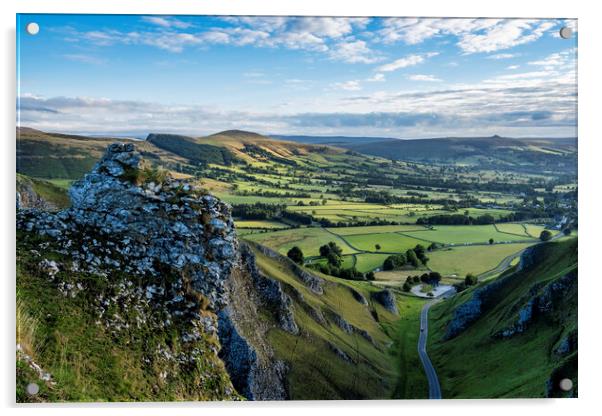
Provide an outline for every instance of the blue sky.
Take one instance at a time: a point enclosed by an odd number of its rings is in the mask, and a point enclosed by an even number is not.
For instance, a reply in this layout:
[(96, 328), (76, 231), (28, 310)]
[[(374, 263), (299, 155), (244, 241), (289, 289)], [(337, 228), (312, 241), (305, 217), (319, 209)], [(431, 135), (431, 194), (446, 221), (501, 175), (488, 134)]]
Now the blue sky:
[[(407, 138), (445, 136), (576, 136), (576, 36), (567, 41), (557, 36), (561, 26), (577, 27), (574, 21), (553, 20), (489, 19), (255, 17), (62, 15), (19, 15), (17, 29), (20, 124), (48, 131), (143, 136), (152, 131), (202, 135), (228, 129), (244, 129), (265, 133), (323, 135), (379, 136)], [(36, 36), (26, 34), (25, 25), (33, 20), (41, 26)]]

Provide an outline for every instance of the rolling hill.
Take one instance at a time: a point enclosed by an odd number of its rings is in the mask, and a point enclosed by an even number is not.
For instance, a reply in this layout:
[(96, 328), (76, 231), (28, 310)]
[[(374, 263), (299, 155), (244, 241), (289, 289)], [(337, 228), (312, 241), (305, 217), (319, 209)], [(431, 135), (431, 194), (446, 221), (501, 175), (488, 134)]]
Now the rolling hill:
[(573, 170), (577, 162), (577, 138), (553, 139), (518, 139), (493, 136), (490, 137), (450, 138), (417, 139), (407, 140), (386, 140), (378, 142), (364, 143), (344, 143), (340, 146), (362, 153), (392, 159), (409, 161), (450, 164), (473, 165), (483, 168), (507, 168), (525, 171), (552, 170), (559, 170), (568, 171)]

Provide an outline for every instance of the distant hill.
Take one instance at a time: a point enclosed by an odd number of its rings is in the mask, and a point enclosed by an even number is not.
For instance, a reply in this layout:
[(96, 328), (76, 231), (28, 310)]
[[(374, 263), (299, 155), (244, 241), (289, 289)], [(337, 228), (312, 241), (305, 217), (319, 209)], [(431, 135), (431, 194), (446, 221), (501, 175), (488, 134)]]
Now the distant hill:
[(275, 161), (288, 165), (296, 165), (295, 156), (342, 154), (345, 150), (324, 145), (316, 145), (277, 140), (251, 132), (236, 130), (228, 130), (204, 137), (193, 137), (171, 134), (149, 134), (146, 140), (110, 137), (95, 137), (44, 132), (26, 127), (17, 128), (17, 172), (34, 178), (57, 179), (78, 179), (88, 172), (112, 142), (134, 142), (144, 157), (151, 162), (179, 172), (184, 171), (183, 166), (205, 164), (227, 165), (238, 162), (249, 163)]
[(393, 159), (408, 161), (451, 164), (474, 165), (484, 168), (512, 168), (520, 170), (534, 171), (549, 170), (574, 171), (577, 160), (577, 138), (547, 139), (539, 138), (519, 139), (491, 136), (492, 137), (445, 138), (399, 140), (395, 139), (376, 142), (355, 144), (341, 144), (341, 146), (361, 153)]
[(230, 151), (221, 147), (205, 144), (197, 143), (194, 138), (172, 134), (149, 134), (146, 141), (160, 148), (168, 151), (185, 158), (196, 164), (208, 164), (210, 163), (224, 165), (230, 165), (233, 160), (233, 156)]
[(397, 140), (397, 139), (385, 137), (364, 137), (342, 136), (318, 136), (296, 135), (270, 135), (270, 137), (279, 140), (291, 141), (295, 142), (311, 144), (319, 144), (335, 146), (349, 146), (353, 145), (375, 143), (392, 140)]

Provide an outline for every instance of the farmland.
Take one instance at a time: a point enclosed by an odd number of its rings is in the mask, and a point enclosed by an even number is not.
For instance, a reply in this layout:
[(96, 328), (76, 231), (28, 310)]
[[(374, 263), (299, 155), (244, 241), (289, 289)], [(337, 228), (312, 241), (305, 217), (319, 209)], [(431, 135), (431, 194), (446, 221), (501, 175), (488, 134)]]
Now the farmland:
[[(382, 269), (384, 260), (391, 254), (404, 253), (418, 245), (428, 248), (429, 269), (448, 274), (478, 273), (495, 266), (506, 256), (536, 242), (542, 230), (553, 223), (552, 217), (571, 211), (576, 179), (563, 173), (536, 173), (510, 169), (468, 168), (462, 165), (385, 159), (330, 146), (282, 141), (250, 132), (226, 131), (209, 136), (196, 138), (172, 135), (150, 135), (148, 140), (136, 143), (150, 163), (168, 169), (173, 176), (195, 181), (199, 187), (232, 204), (239, 237), (265, 245), (284, 255), (293, 247), (299, 247), (308, 261), (319, 265), (320, 247), (334, 241), (341, 249), (341, 268), (352, 267), (362, 273)], [(82, 138), (22, 129), (19, 133), (18, 169), (24, 173), (53, 183), (64, 189), (92, 164), (85, 156), (99, 157), (109, 138)], [(48, 157), (54, 159), (52, 164), (38, 163)], [(538, 205), (544, 199), (548, 201), (546, 211)]]
[(489, 246), (481, 246), (455, 247), (437, 251), (430, 254), (430, 261), (429, 265), (432, 269), (436, 270), (445, 275), (451, 275), (464, 276), (469, 273), (477, 275), (492, 269), (504, 258), (520, 251), (531, 245), (527, 243), (519, 243), (517, 244), (497, 244)]

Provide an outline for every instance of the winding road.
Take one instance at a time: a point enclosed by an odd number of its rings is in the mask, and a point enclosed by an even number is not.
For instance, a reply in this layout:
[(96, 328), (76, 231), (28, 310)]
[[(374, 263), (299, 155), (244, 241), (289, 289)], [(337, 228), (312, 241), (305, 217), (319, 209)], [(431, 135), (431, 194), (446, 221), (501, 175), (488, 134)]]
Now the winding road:
[(420, 332), (418, 344), (418, 352), (427, 377), (429, 388), (429, 399), (442, 399), (440, 384), (435, 370), (426, 351), (426, 348), (428, 336), (428, 312), (431, 306), (440, 301), (436, 299), (425, 304), (422, 309), (420, 317)]

